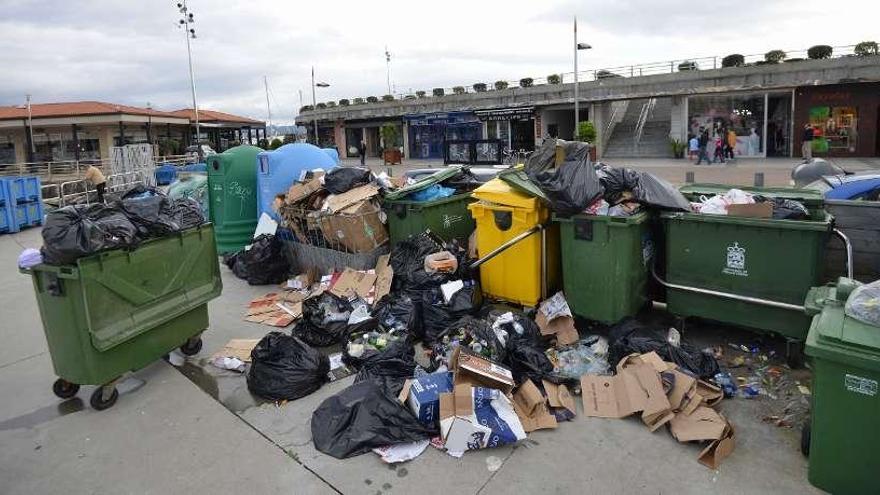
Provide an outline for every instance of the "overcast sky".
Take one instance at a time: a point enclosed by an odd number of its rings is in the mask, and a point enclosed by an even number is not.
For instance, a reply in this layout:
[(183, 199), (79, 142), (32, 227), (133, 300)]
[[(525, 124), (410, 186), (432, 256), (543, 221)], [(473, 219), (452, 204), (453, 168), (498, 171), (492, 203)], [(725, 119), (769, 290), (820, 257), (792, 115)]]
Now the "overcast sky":
[[(193, 51), (199, 106), (263, 119), (267, 118), (263, 76), (268, 76), (273, 121), (290, 122), (300, 106), (299, 89), (307, 105), (311, 103), (310, 69), (314, 64), (318, 80), (332, 84), (318, 91), (318, 101), (387, 94), (385, 45), (392, 54), (392, 81), (397, 93), (487, 82), (572, 71), (572, 16), (578, 14), (580, 41), (591, 43), (595, 49), (580, 53), (581, 70), (630, 64), (736, 53), (757, 54), (773, 49), (796, 50), (816, 44), (847, 45), (870, 39), (880, 41), (879, 0), (745, 0), (725, 1), (648, 0), (438, 1), (350, 2), (334, 1), (296, 2), (277, 0), (188, 0), (196, 19)], [(177, 0), (0, 0), (0, 105), (20, 105), (29, 93), (35, 102), (100, 100), (168, 110), (191, 106), (184, 36), (178, 25)]]

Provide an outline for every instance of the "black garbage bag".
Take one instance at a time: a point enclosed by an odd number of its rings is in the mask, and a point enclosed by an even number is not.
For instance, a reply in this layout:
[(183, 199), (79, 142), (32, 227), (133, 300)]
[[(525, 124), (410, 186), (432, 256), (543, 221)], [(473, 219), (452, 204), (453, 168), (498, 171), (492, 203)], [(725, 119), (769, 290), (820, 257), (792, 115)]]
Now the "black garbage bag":
[(191, 198), (172, 199), (172, 205), (173, 217), (180, 230), (185, 230), (196, 227), (205, 223), (206, 221), (203, 211), (199, 202)]
[[(598, 175), (604, 191), (604, 198), (609, 204), (614, 205), (630, 201), (656, 208), (685, 211), (690, 211), (690, 203), (672, 184), (649, 173), (625, 168), (615, 168), (604, 166), (599, 170)], [(628, 199), (625, 193), (632, 193), (632, 198)]]
[(360, 361), (359, 371), (355, 379), (355, 383), (367, 380), (371, 380), (381, 385), (386, 392), (393, 397), (397, 397), (401, 390), (406, 379), (413, 377), (416, 366), (414, 349), (412, 344), (407, 338), (393, 342), (380, 352), (374, 352), (364, 356)]
[(272, 234), (263, 234), (254, 240), (249, 249), (244, 249), (224, 258), (224, 261), (237, 277), (247, 281), (249, 285), (259, 285), (278, 284), (287, 280), (290, 268), (288, 259), (285, 255), (282, 241)]
[(313, 413), (311, 419), (311, 431), (315, 448), (326, 454), (339, 459), (360, 455), (378, 447), (427, 439), (437, 435), (438, 431), (420, 422), (412, 412), (395, 398), (390, 397), (380, 385), (371, 380), (364, 380), (323, 401)]
[(310, 394), (317, 390), (327, 381), (330, 368), (329, 359), (299, 339), (279, 332), (270, 332), (261, 339), (251, 352), (252, 362), (247, 374), (247, 387), (253, 394), (269, 400), (294, 400)]
[(63, 265), (73, 263), (79, 258), (106, 250), (134, 246), (138, 243), (137, 228), (117, 207), (97, 205), (87, 205), (68, 206), (49, 212), (46, 217), (41, 233), (44, 243), (42, 250), (43, 262), (52, 265)]
[(494, 311), (488, 315), (494, 326), (497, 326), (504, 341), (504, 354), (500, 362), (510, 368), (517, 383), (521, 383), (528, 378), (540, 383), (541, 379), (550, 379), (553, 374), (554, 366), (545, 353), (547, 346), (536, 323), (522, 313), (515, 311), (509, 311), (513, 316), (513, 320), (508, 322), (506, 317), (503, 323), (497, 319), (505, 313)]
[(423, 332), (422, 337), (426, 344), (431, 345), (444, 335), (447, 330), (463, 317), (478, 311), (482, 303), (482, 296), (477, 284), (474, 283), (457, 291), (450, 299), (448, 305), (443, 299), (442, 292), (438, 289), (428, 290), (422, 293), (422, 314)]
[[(432, 233), (426, 232), (408, 238), (397, 243), (391, 249), (389, 263), (394, 272), (392, 287), (396, 291), (417, 291), (438, 286), (451, 280), (456, 274), (440, 273), (429, 274), (424, 269), (424, 257), (430, 254), (445, 250), (444, 241)], [(459, 263), (460, 269), (463, 263)]]
[(147, 239), (161, 237), (180, 230), (180, 226), (176, 220), (173, 200), (163, 195), (153, 195), (142, 197), (132, 197), (121, 200), (118, 204), (122, 211), (138, 229), (138, 234), (141, 239)]
[(551, 204), (551, 209), (562, 217), (569, 217), (583, 211), (597, 198), (602, 195), (602, 188), (597, 175), (589, 159), (589, 146), (584, 143), (579, 147), (573, 148), (562, 165), (554, 169), (525, 167), (525, 170), (530, 180), (537, 185), (548, 198)]
[(310, 345), (318, 347), (325, 347), (346, 341), (348, 333), (348, 320), (351, 314), (352, 306), (348, 301), (329, 292), (324, 292), (318, 296), (307, 299), (303, 302), (303, 315), (301, 319), (292, 330), (292, 335), (297, 336)]
[(387, 295), (377, 302), (372, 312), (373, 317), (377, 320), (380, 327), (387, 331), (393, 330), (419, 338), (423, 336), (421, 309), (421, 305), (415, 301), (407, 294), (400, 293), (393, 295)]
[(142, 184), (136, 184), (121, 194), (120, 199), (124, 200), (125, 199), (138, 198), (154, 196), (164, 196), (165, 194), (158, 188), (151, 186), (146, 186)]
[(809, 212), (803, 204), (794, 200), (777, 198), (773, 200), (772, 218), (775, 219), (800, 220), (808, 220), (810, 216)]
[(610, 329), (609, 334), (609, 365), (614, 366), (624, 357), (633, 353), (644, 353), (655, 351), (663, 360), (674, 363), (693, 374), (703, 379), (710, 379), (721, 370), (715, 357), (700, 350), (684, 342), (680, 342), (678, 348), (667, 342), (665, 333), (662, 329), (649, 327), (632, 318), (627, 318)]
[(371, 173), (369, 169), (357, 167), (338, 167), (326, 173), (324, 177), (324, 187), (332, 194), (341, 194), (359, 186), (369, 183), (371, 179)]

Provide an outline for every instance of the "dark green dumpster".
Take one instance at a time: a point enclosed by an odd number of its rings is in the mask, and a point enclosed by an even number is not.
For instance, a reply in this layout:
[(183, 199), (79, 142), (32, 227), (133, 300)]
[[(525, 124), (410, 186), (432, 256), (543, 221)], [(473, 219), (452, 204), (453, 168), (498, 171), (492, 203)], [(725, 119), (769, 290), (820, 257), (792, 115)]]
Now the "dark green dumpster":
[(256, 156), (264, 150), (253, 146), (242, 145), (231, 148), (220, 154), (209, 156), (206, 161), (207, 165), (209, 204), (210, 217), (214, 225), (217, 242), (217, 249), (220, 254), (238, 251), (251, 242), (258, 221)]
[(442, 169), (436, 173), (400, 190), (387, 194), (383, 202), (383, 209), (387, 216), (390, 241), (393, 244), (415, 234), (430, 230), (446, 241), (456, 240), (463, 246), (467, 246), (468, 239), (475, 228), (475, 223), (466, 206), (475, 201), (469, 192), (460, 193), (444, 198), (427, 201), (415, 201), (408, 199), (410, 195), (456, 176), (462, 169), (454, 166)]
[(562, 271), (565, 295), (571, 309), (576, 315), (604, 323), (615, 323), (625, 317), (635, 315), (648, 301), (647, 286), (650, 267), (655, 249), (651, 235), (649, 221), (651, 217), (648, 212), (639, 212), (632, 216), (624, 217), (577, 215), (570, 218), (553, 217), (560, 226)]
[(822, 310), (813, 317), (806, 343), (806, 354), (810, 357), (813, 371), (811, 425), (805, 432), (804, 444), (809, 446), (809, 480), (815, 486), (833, 494), (861, 494), (878, 492), (877, 475), (880, 465), (880, 429), (877, 424), (880, 413), (880, 328), (857, 320), (845, 314), (845, 303), (859, 283), (842, 277), (834, 287), (817, 287), (809, 293), (807, 306)]
[(107, 251), (77, 260), (76, 264), (61, 266), (39, 265), (22, 271), (31, 275), (47, 341), (55, 372), (59, 379), (53, 387), (55, 394), (64, 399), (74, 396), (81, 385), (100, 385), (90, 399), (96, 410), (110, 407), (118, 397), (114, 382), (125, 373), (142, 368), (178, 347), (186, 355), (197, 354), (201, 347), (200, 335), (208, 326), (207, 302), (220, 294), (222, 288), (213, 230), (210, 223), (192, 229), (145, 242), (135, 249)]
[[(809, 220), (786, 220), (675, 212), (661, 213), (665, 234), (665, 285), (667, 289), (667, 307), (671, 313), (685, 317), (694, 316), (780, 334), (799, 341), (805, 340), (810, 321), (803, 308), (805, 298), (811, 287), (821, 285), (825, 247), (832, 230), (832, 218), (823, 208), (821, 194), (814, 191), (782, 188), (741, 188), (745, 191), (770, 197), (794, 199), (804, 204), (810, 213)], [(696, 184), (681, 188), (681, 192), (693, 200), (729, 190), (730, 186), (711, 184)]]

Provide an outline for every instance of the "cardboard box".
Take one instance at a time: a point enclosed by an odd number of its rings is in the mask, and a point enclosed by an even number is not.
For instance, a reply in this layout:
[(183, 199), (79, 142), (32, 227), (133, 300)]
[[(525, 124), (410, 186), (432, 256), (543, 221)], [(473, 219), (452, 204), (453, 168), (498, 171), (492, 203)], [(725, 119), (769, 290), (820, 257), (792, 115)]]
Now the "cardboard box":
[(387, 227), (381, 219), (382, 212), (380, 207), (371, 201), (363, 201), (353, 205), (338, 213), (320, 218), (320, 229), (331, 248), (344, 250), (355, 253), (360, 253), (372, 251), (388, 242), (388, 234)]
[(581, 377), (581, 385), (585, 414), (589, 416), (611, 418), (620, 418), (628, 416), (636, 412), (642, 411), (649, 417), (670, 409), (670, 404), (665, 394), (658, 374), (650, 364), (638, 363), (629, 366), (614, 376), (585, 375)]
[(764, 202), (763, 203), (745, 204), (732, 204), (727, 206), (727, 214), (731, 216), (758, 218), (772, 218), (773, 206), (771, 202)]
[(542, 312), (538, 311), (535, 318), (535, 321), (542, 335), (553, 335), (556, 337), (557, 347), (568, 345), (575, 343), (580, 339), (573, 318), (565, 316), (555, 318), (551, 321), (547, 321), (546, 317)]
[(400, 395), (401, 402), (407, 405), (423, 424), (437, 427), (440, 417), (440, 394), (453, 392), (452, 373), (434, 373), (406, 381)]
[(466, 350), (459, 346), (455, 348), (450, 358), (449, 367), (453, 374), (455, 384), (466, 384), (497, 389), (506, 394), (512, 390), (515, 384), (510, 370), (483, 357)]
[(323, 184), (318, 176), (305, 183), (296, 183), (291, 186), (287, 192), (285, 200), (287, 204), (294, 204), (306, 198), (315, 192), (323, 188)]
[(468, 384), (456, 384), (452, 393), (440, 394), (440, 421), (441, 433), (446, 449), (453, 452), (495, 447), (515, 442), (524, 439), (526, 435), (509, 399), (499, 390), (480, 387), (472, 387)]
[(723, 459), (730, 455), (733, 451), (735, 447), (735, 434), (733, 426), (728, 421), (727, 427), (722, 436), (719, 440), (712, 441), (698, 456), (698, 461), (702, 464), (713, 470), (719, 467)]
[(337, 195), (333, 195), (327, 198), (325, 205), (331, 213), (337, 213), (349, 207), (378, 195), (379, 189), (376, 185), (371, 184), (367, 184), (349, 190), (344, 193)]
[(542, 383), (546, 393), (550, 407), (555, 408), (562, 408), (568, 410), (572, 415), (576, 415), (576, 409), (575, 402), (568, 389), (563, 383), (558, 385), (543, 379)]
[(534, 383), (530, 380), (525, 380), (513, 395), (513, 406), (525, 432), (529, 432), (540, 429), (557, 428), (557, 422), (555, 416), (550, 413), (547, 403), (547, 400)]
[(377, 278), (375, 285), (375, 300), (377, 301), (386, 295), (389, 294), (393, 277), (393, 270), (389, 264), (390, 256), (386, 254), (381, 256), (378, 258), (375, 270)]
[(670, 430), (673, 436), (680, 442), (707, 440), (718, 440), (722, 438), (727, 426), (727, 420), (713, 409), (705, 406), (700, 406), (691, 414), (677, 413), (670, 423)]

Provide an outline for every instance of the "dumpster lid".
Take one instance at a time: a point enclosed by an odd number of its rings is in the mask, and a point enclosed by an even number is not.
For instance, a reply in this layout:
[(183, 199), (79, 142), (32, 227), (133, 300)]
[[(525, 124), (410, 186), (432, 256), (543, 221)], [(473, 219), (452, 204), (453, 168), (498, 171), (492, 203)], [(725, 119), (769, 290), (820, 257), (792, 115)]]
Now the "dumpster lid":
[(531, 209), (537, 209), (537, 198), (523, 193), (513, 188), (506, 182), (496, 178), (479, 187), (473, 191), (473, 197), (477, 199), (508, 206)]
[(439, 170), (435, 173), (429, 176), (423, 178), (412, 184), (395, 191), (389, 193), (384, 197), (389, 200), (400, 200), (404, 199), (411, 194), (428, 188), (434, 185), (452, 178), (462, 173), (463, 167), (459, 165), (453, 165)]
[(824, 198), (822, 193), (816, 190), (778, 187), (764, 187), (742, 186), (708, 183), (697, 183), (679, 187), (679, 191), (686, 196), (697, 197), (701, 195), (711, 196), (717, 194), (722, 194), (734, 188), (742, 190), (750, 193), (769, 197), (795, 200), (804, 204), (807, 208), (812, 209), (822, 208), (824, 205)]
[(880, 371), (880, 328), (866, 324), (845, 315), (844, 310), (844, 301), (839, 301), (836, 287), (830, 289), (827, 293), (828, 297), (822, 301), (823, 305), (822, 312), (815, 318), (807, 339), (806, 350), (808, 355), (839, 362), (850, 363), (854, 366)]
[(537, 197), (547, 202), (550, 200), (539, 187), (530, 180), (525, 172), (522, 168), (513, 168), (499, 173), (498, 177), (518, 191), (525, 194)]

